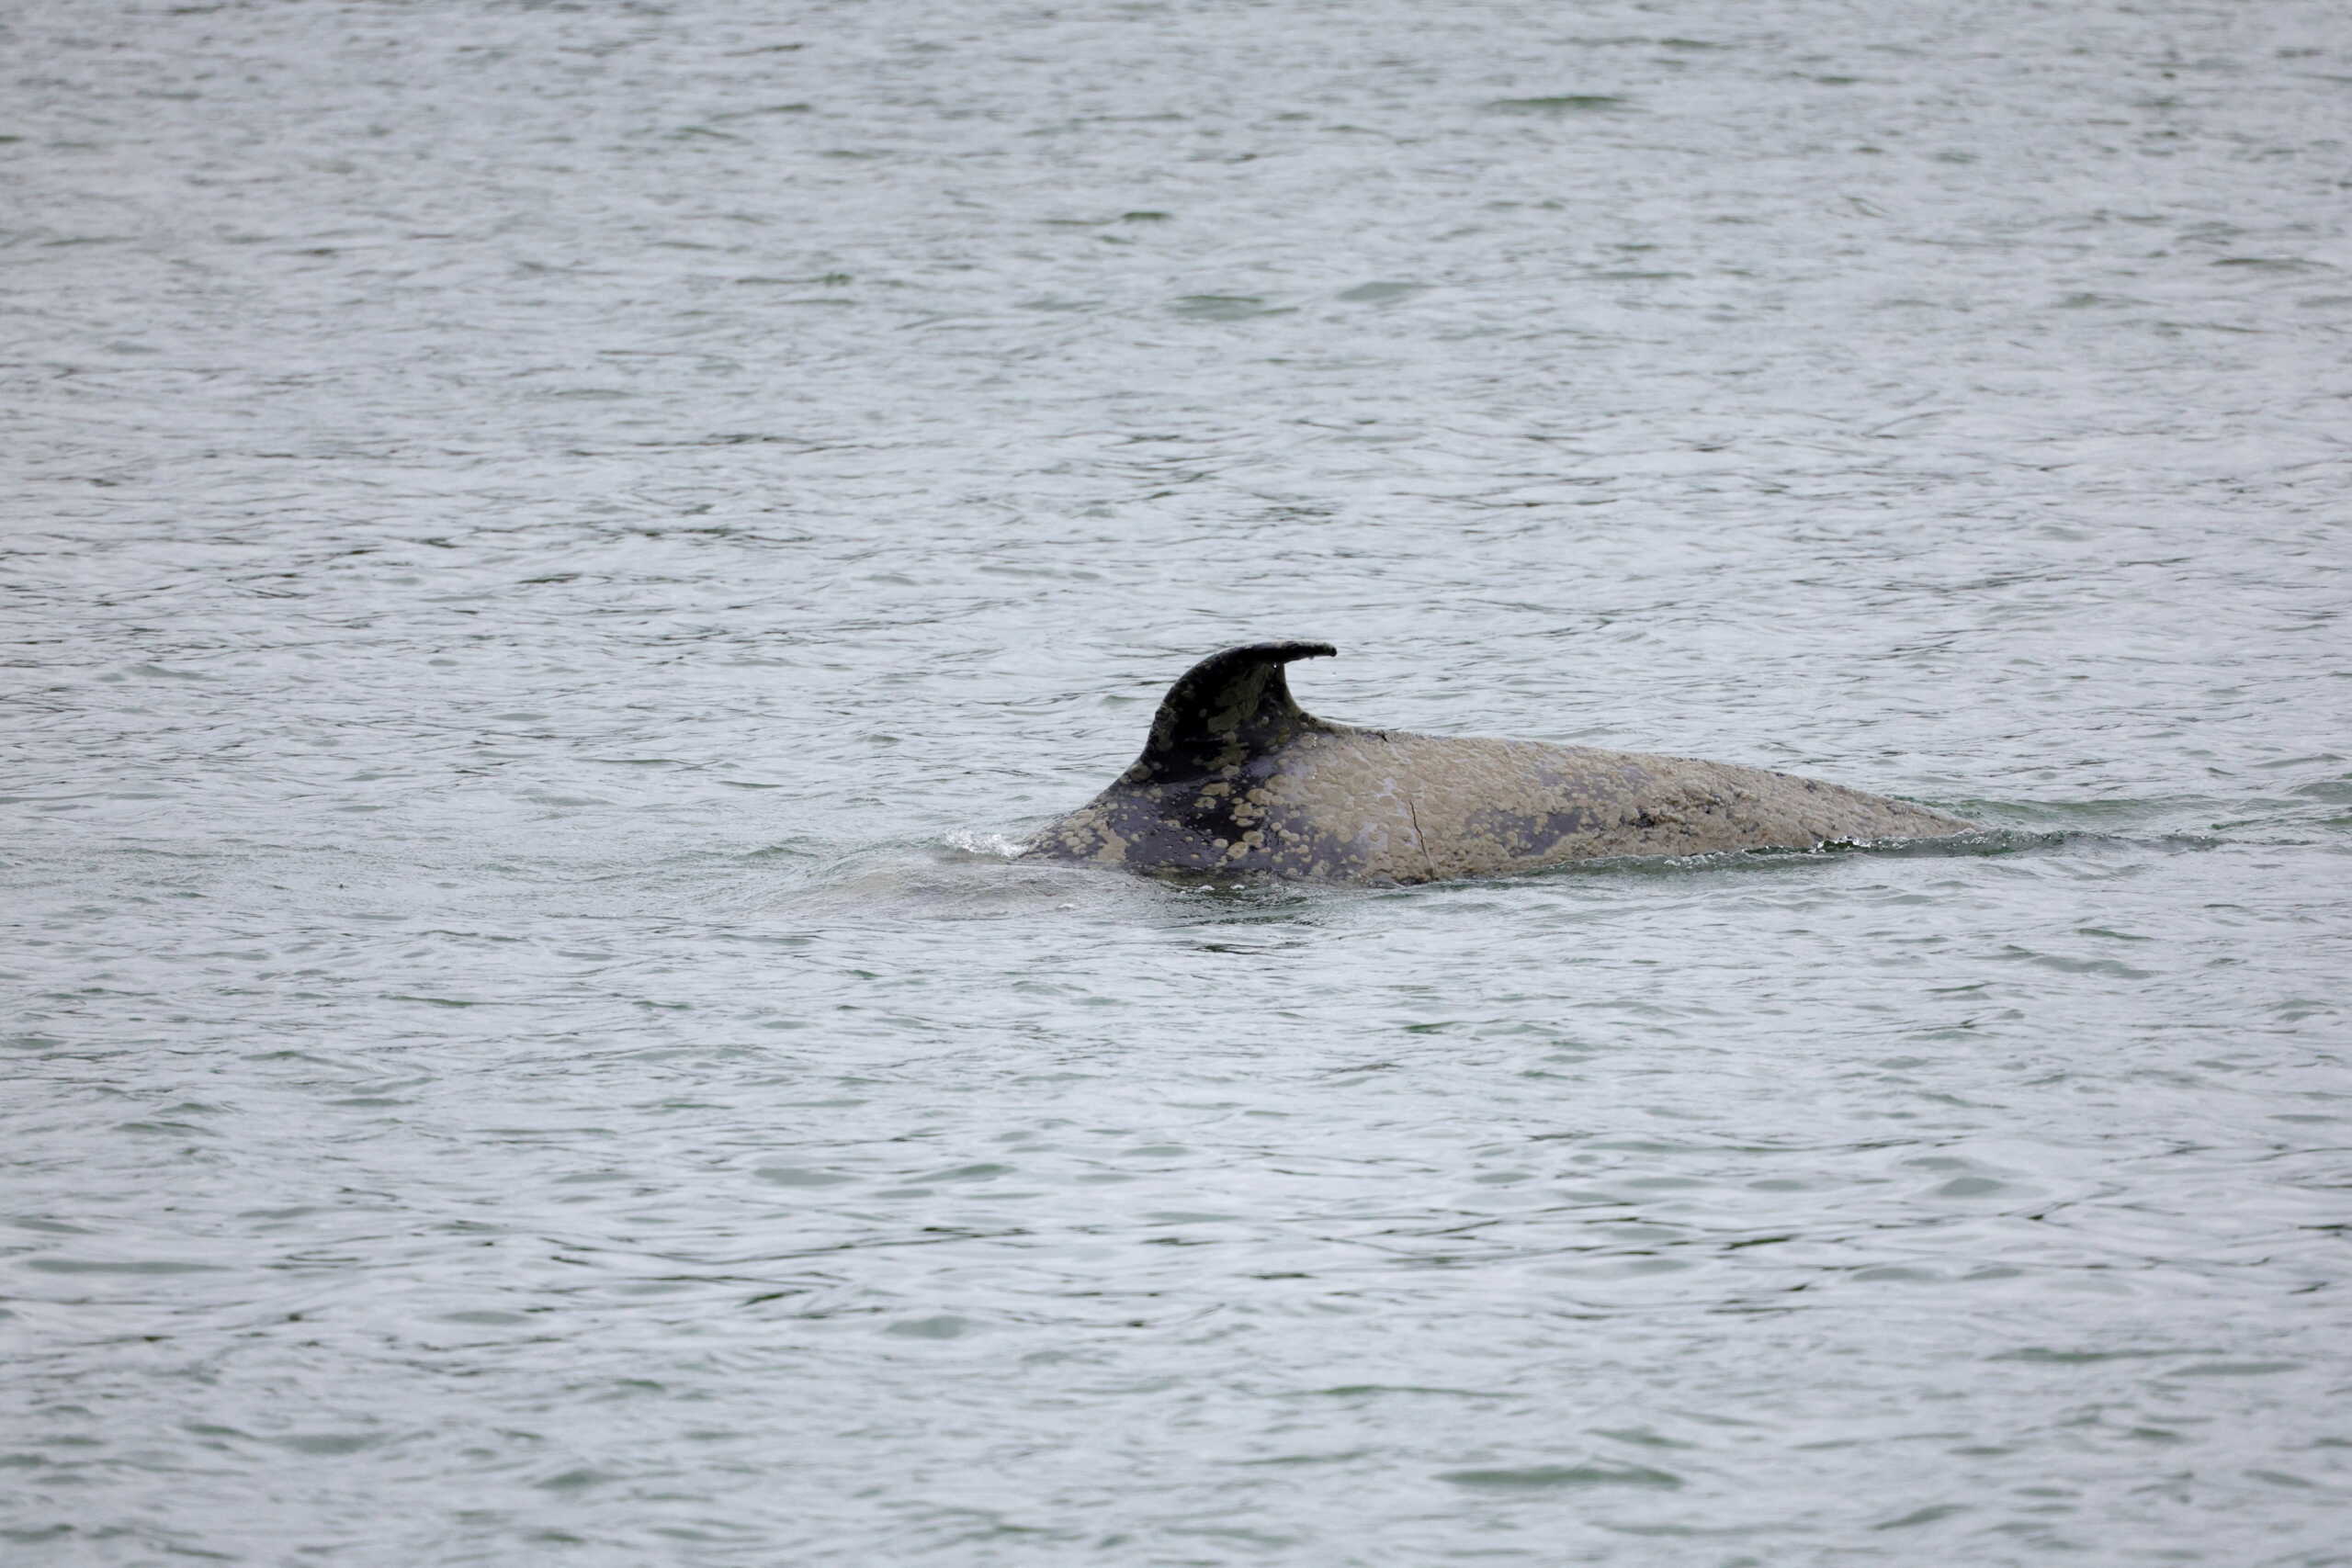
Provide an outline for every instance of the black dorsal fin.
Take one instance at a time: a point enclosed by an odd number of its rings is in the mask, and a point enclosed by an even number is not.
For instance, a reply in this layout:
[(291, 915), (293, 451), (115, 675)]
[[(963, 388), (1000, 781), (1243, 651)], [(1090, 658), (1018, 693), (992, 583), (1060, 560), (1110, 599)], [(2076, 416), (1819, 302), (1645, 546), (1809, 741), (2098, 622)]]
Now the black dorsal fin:
[(1132, 785), (1211, 774), (1233, 766), (1250, 754), (1276, 746), (1303, 731), (1326, 727), (1299, 708), (1289, 692), (1282, 666), (1292, 660), (1335, 655), (1334, 646), (1321, 642), (1283, 641), (1231, 648), (1202, 660), (1173, 683), (1157, 710), (1147, 747), (1121, 782)]

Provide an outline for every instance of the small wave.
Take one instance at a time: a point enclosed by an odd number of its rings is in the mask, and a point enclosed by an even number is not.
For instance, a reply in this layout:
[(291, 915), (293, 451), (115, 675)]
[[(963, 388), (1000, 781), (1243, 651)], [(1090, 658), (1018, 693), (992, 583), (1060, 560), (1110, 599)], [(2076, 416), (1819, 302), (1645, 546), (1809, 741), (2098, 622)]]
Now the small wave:
[(1016, 859), (1027, 846), (1026, 839), (1005, 833), (973, 830), (956, 830), (947, 834), (943, 841), (945, 849), (956, 855), (984, 862), (1007, 862)]

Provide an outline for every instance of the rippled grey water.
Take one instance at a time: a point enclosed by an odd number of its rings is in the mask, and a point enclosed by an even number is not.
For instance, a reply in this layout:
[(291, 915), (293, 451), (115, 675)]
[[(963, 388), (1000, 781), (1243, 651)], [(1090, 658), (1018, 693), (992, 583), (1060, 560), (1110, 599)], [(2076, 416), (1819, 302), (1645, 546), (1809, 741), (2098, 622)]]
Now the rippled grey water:
[[(0, 1106), (0, 1537), (7, 1563), (1133, 1564), (2352, 1563), (2348, 1119), (2352, 14), (2327, 3), (1258, 5), (28, 3), (0, 15), (0, 377), (5, 386), (6, 1097)], [(1167, 680), (1215, 646), (1270, 635), (1339, 642), (1295, 686), (1334, 719), (1702, 754), (1915, 796), (1988, 824), (1957, 849), (1625, 865), (1415, 890), (1180, 887), (1007, 860), (1008, 849), (1125, 763)]]

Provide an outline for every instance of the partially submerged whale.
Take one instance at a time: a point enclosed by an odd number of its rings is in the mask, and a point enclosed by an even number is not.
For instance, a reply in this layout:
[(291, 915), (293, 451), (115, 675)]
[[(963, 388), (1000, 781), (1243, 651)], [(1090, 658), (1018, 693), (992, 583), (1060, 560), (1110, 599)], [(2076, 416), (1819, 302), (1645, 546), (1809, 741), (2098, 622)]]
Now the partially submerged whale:
[(1228, 649), (1202, 661), (1175, 682), (1160, 704), (1141, 757), (1093, 801), (1046, 827), (1023, 856), (1116, 865), (1145, 872), (1190, 871), (1340, 882), (1405, 884), (1521, 872), (1599, 857), (1660, 856), (1957, 835), (1974, 825), (1922, 807), (1770, 770), (1666, 756), (1495, 739), (1456, 739), (1340, 726), (1305, 713), (1289, 694), (1283, 665), (1336, 652), (1329, 643), (1275, 642)]

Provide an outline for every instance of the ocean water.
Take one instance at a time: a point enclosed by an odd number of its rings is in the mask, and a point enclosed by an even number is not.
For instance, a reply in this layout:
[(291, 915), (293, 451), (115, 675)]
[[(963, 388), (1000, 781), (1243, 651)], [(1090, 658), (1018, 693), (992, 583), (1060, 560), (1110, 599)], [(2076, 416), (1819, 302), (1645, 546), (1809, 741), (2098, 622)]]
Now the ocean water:
[[(26, 0), (0, 15), (0, 1562), (16, 1564), (1196, 1565), (2352, 1564), (2352, 13), (2335, 4), (1246, 4), (1005, 5)], [(1343, 722), (1668, 751), (1785, 769), (1928, 802), (1985, 825), (1951, 845), (1601, 866), (1413, 889), (1177, 885), (1011, 857), (1130, 761), (1166, 682), (1218, 646), (1284, 636), (1339, 644), (1292, 682), (1308, 709)]]

